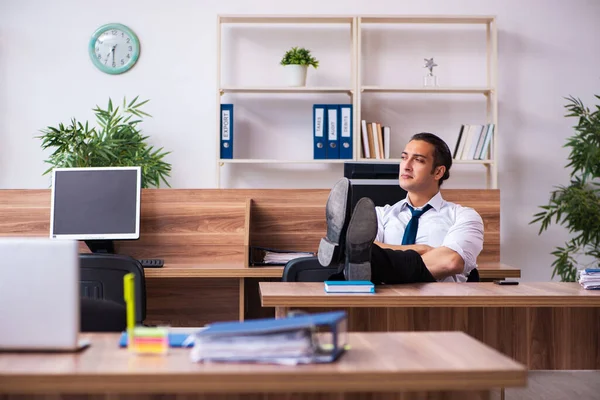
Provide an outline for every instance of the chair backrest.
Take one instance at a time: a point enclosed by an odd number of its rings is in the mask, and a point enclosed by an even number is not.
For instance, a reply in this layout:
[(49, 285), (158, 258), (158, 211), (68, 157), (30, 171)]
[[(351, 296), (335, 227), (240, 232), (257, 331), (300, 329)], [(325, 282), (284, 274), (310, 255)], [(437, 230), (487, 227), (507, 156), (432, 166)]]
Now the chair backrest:
[(134, 258), (127, 256), (115, 254), (80, 254), (80, 267), (81, 265), (80, 277), (81, 297), (108, 300), (125, 306), (123, 286), (123, 276), (128, 273), (134, 273), (135, 277), (134, 283), (135, 291), (136, 323), (142, 324), (146, 316), (146, 299), (144, 270), (140, 263)]
[(282, 281), (287, 282), (324, 282), (333, 274), (337, 273), (337, 267), (325, 267), (321, 266), (317, 258), (318, 257), (301, 257), (289, 261), (285, 266), (282, 277)]
[(82, 297), (80, 299), (80, 332), (123, 332), (126, 328), (126, 307), (123, 305), (110, 300)]
[(475, 269), (471, 270), (467, 278), (467, 282), (480, 282), (480, 276), (478, 271), (477, 268), (473, 268)]

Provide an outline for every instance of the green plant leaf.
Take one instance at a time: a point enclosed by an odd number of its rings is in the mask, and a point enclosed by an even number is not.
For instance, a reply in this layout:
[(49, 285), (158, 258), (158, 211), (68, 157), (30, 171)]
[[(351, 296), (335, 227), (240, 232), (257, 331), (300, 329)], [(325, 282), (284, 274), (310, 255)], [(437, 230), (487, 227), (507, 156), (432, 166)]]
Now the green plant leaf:
[(311, 66), (316, 69), (319, 65), (319, 61), (311, 54), (310, 50), (303, 48), (293, 47), (285, 53), (280, 63), (282, 65), (302, 65)]
[(48, 126), (40, 131), (41, 135), (35, 137), (41, 140), (42, 149), (52, 148), (53, 151), (45, 162), (51, 165), (42, 175), (49, 174), (55, 167), (90, 167), (113, 166), (142, 166), (142, 187), (146, 188), (151, 186), (160, 187), (161, 182), (170, 187), (167, 179), (171, 172), (171, 165), (163, 160), (170, 153), (162, 148), (156, 149), (147, 142), (150, 137), (142, 135), (138, 125), (142, 123), (144, 117), (152, 116), (141, 109), (149, 100), (139, 101), (137, 96), (127, 104), (126, 98), (123, 99), (123, 106), (114, 108), (113, 100), (109, 98), (107, 108), (102, 108), (97, 105), (92, 109), (95, 115), (97, 126), (91, 128), (89, 122), (82, 123), (73, 118), (69, 126), (59, 122), (57, 127)]
[[(531, 223), (541, 223), (539, 234), (548, 228), (552, 221), (567, 228), (572, 237), (565, 247), (557, 247), (555, 251), (551, 253), (554, 257), (552, 278), (557, 275), (564, 281), (575, 281), (577, 274), (577, 261), (573, 254), (584, 255), (595, 257), (598, 265), (600, 257), (600, 192), (599, 188), (600, 170), (600, 106), (596, 105), (593, 112), (579, 99), (569, 95), (564, 107), (567, 111), (565, 117), (574, 118), (578, 121), (574, 127), (575, 133), (567, 139), (564, 147), (570, 148), (568, 159), (566, 167), (571, 169), (570, 174), (571, 178), (569, 186), (556, 186), (547, 205), (540, 206), (544, 211), (534, 214)], [(599, 95), (594, 95), (595, 99), (600, 99)]]

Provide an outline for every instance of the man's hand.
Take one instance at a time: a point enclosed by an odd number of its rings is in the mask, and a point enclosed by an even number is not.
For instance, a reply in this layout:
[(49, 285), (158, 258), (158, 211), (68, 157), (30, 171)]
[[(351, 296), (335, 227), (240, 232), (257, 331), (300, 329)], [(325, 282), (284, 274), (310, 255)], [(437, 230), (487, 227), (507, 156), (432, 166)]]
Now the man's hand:
[(409, 250), (413, 250), (422, 255), (434, 249), (434, 248), (428, 245), (424, 244), (402, 245), (393, 245), (377, 242), (373, 242), (377, 245), (382, 248), (386, 248), (394, 250), (400, 250), (404, 251)]

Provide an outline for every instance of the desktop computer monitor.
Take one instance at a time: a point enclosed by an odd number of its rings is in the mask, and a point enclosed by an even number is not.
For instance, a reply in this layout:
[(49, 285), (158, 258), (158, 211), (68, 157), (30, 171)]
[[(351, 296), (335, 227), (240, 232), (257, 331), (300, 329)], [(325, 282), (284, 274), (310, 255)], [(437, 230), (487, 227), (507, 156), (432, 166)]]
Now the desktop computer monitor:
[(351, 198), (351, 205), (352, 210), (360, 198), (365, 197), (371, 198), (376, 206), (392, 205), (406, 197), (407, 192), (399, 186), (399, 163), (344, 163), (344, 176), (349, 179), (352, 187)]
[(140, 234), (141, 167), (91, 167), (89, 168), (55, 168), (53, 172), (51, 202), (50, 238), (57, 239), (83, 240), (93, 252), (114, 253), (113, 240), (138, 239)]

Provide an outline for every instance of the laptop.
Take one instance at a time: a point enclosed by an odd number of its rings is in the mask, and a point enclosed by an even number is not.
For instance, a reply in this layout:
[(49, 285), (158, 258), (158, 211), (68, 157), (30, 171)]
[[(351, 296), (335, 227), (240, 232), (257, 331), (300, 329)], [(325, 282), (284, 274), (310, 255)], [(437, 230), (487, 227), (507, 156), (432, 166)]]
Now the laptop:
[(87, 346), (89, 342), (80, 342), (78, 337), (80, 328), (80, 296), (78, 242), (71, 240), (52, 240), (48, 238), (0, 238), (0, 320), (2, 324), (0, 331), (0, 351), (75, 351)]

